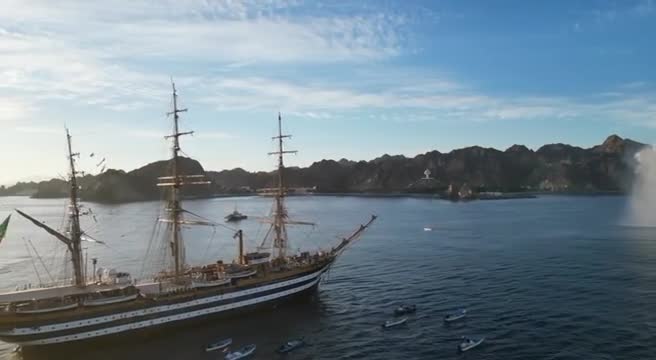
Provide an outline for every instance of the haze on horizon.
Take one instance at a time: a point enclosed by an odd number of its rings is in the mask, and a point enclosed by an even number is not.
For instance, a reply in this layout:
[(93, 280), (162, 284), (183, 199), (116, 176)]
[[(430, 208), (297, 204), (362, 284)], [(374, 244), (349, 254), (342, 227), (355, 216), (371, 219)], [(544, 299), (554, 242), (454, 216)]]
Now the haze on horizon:
[(50, 178), (65, 171), (65, 125), (70, 128), (85, 171), (96, 173), (99, 159), (106, 158), (107, 167), (130, 170), (170, 155), (164, 136), (171, 128), (165, 114), (170, 108), (170, 76), (175, 79), (183, 106), (189, 108), (182, 121), (183, 129), (197, 131), (197, 136), (183, 139), (183, 151), (212, 170), (240, 167), (250, 170), (271, 170), (274, 162), (266, 154), (271, 148), (278, 110), (283, 114), (286, 132), (295, 134), (289, 146), (301, 152), (288, 160), (291, 166), (305, 166), (323, 158), (368, 160), (386, 153), (412, 155), (435, 149), (445, 151), (475, 144), (503, 149), (517, 143), (536, 148), (546, 143), (563, 142), (583, 147), (594, 146), (613, 133), (645, 143), (656, 143), (656, 50), (652, 44), (656, 34), (656, 1), (535, 2), (384, 1), (346, 2), (308, 1), (195, 1), (60, 1), (56, 6), (45, 0), (4, 0), (0, 16), (0, 115), (2, 143), (0, 185), (35, 178)]

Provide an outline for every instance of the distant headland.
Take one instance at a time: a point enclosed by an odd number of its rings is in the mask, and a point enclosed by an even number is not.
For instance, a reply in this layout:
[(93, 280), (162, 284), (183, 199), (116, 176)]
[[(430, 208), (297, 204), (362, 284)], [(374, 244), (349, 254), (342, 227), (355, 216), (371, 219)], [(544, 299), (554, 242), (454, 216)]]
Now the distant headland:
[[(476, 146), (459, 149), (446, 153), (433, 151), (410, 158), (401, 155), (391, 156), (386, 154), (371, 161), (321, 160), (305, 168), (288, 167), (285, 174), (290, 188), (311, 189), (310, 191), (323, 194), (418, 195), (435, 195), (455, 199), (507, 197), (520, 197), (524, 194), (549, 192), (568, 193), (623, 193), (630, 189), (634, 177), (635, 154), (647, 145), (611, 134), (602, 144), (586, 149), (561, 143), (545, 145), (534, 151), (522, 145), (514, 145), (504, 151)], [(167, 175), (169, 160), (151, 163), (130, 172), (111, 169), (97, 175), (86, 175), (80, 178), (80, 195), (84, 201), (118, 203), (161, 199), (161, 191), (156, 187), (157, 177)], [(249, 172), (240, 168), (220, 171), (206, 171), (197, 160), (182, 158), (180, 162), (181, 174), (205, 174), (211, 183), (206, 186), (184, 189), (183, 195), (189, 198), (204, 198), (240, 194), (255, 194), (257, 190), (274, 186), (275, 172)], [(21, 182), (9, 187), (0, 186), (0, 196), (22, 195), (37, 198), (58, 198), (67, 196), (67, 183), (59, 179), (37, 182)]]

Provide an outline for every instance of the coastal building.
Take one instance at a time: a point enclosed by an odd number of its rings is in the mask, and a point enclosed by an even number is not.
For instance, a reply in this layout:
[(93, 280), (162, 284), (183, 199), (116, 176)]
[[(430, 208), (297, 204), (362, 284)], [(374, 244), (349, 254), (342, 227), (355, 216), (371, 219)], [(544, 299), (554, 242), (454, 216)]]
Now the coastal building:
[(473, 192), (470, 186), (466, 183), (464, 183), (460, 188), (458, 192), (458, 197), (461, 199), (469, 199), (473, 198)]
[(432, 180), (431, 176), (431, 172), (430, 169), (427, 168), (424, 172), (424, 178), (422, 179), (427, 180)]

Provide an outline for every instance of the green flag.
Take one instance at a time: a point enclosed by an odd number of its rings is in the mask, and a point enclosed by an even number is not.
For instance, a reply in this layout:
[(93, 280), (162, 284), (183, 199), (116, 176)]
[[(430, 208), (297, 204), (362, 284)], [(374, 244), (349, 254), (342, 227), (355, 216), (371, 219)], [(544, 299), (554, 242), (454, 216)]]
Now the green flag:
[(6, 233), (8, 225), (11, 215), (9, 215), (0, 225), (0, 242), (2, 241)]

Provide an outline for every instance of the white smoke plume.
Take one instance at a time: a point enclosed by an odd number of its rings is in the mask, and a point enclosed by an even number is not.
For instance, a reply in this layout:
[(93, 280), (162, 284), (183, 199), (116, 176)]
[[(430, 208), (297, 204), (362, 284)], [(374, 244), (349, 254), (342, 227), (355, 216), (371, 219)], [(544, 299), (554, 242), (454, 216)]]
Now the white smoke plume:
[(636, 165), (635, 170), (636, 174), (629, 202), (627, 225), (631, 226), (650, 227), (656, 227), (656, 151), (651, 147), (646, 147), (635, 155)]

